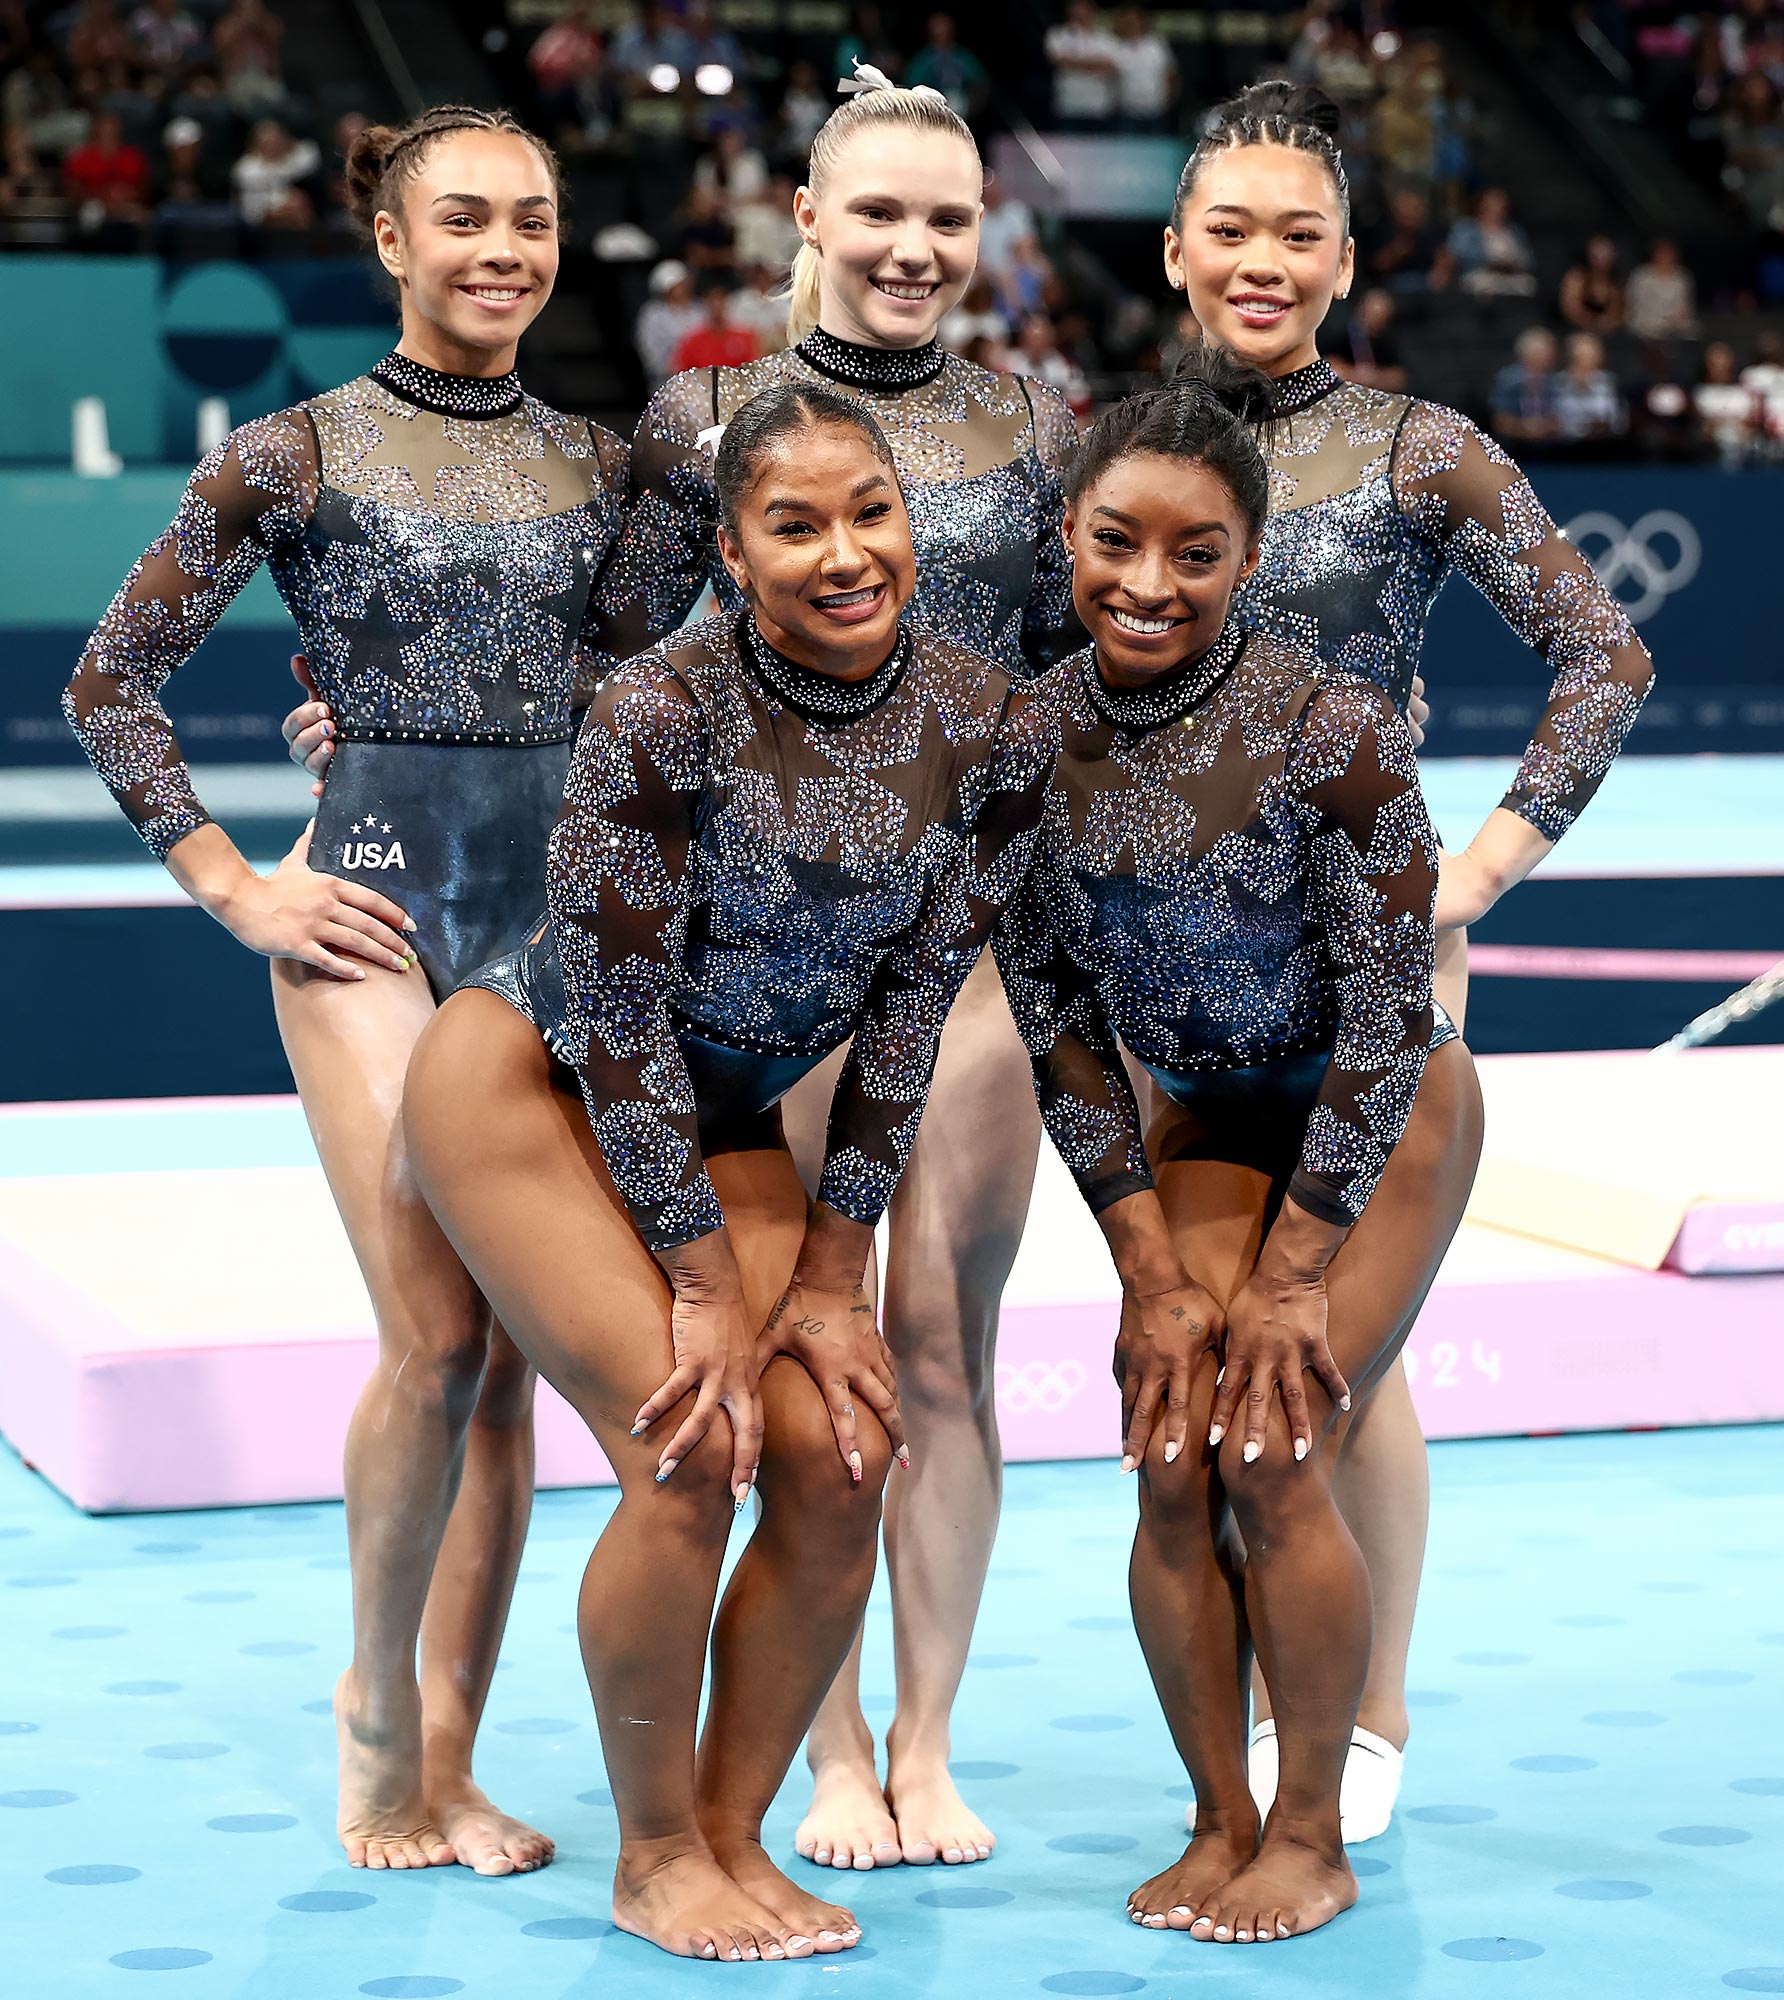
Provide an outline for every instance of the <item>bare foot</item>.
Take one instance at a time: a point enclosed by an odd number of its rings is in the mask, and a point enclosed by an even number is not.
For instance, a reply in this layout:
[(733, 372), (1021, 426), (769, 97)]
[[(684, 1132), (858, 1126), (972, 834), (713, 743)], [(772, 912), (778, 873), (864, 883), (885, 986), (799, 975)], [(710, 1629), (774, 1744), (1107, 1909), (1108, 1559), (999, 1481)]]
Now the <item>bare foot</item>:
[(661, 1855), (622, 1852), (615, 1875), (612, 1914), (616, 1926), (677, 1956), (736, 1961), (812, 1956), (815, 1940), (782, 1923), (731, 1878), (707, 1849), (699, 1848)]
[(1200, 1830), (1177, 1862), (1132, 1892), (1128, 1898), (1127, 1909), (1133, 1922), (1152, 1928), (1189, 1929), (1202, 1909), (1211, 1905), (1225, 1885), (1247, 1867), (1257, 1854), (1258, 1838), (1255, 1826), (1243, 1833), (1231, 1834), (1211, 1828)]
[(1357, 1883), (1336, 1839), (1328, 1851), (1267, 1830), (1258, 1858), (1214, 1895), (1190, 1928), (1198, 1940), (1226, 1943), (1265, 1942), (1303, 1934), (1321, 1927), (1357, 1901)]
[(420, 1705), (417, 1693), (412, 1714), (386, 1723), (371, 1716), (349, 1668), (339, 1679), (334, 1698), (339, 1756), (339, 1801), (337, 1831), (350, 1865), (375, 1869), (405, 1869), (452, 1865), (457, 1856), (428, 1809), (420, 1780), (421, 1760)]
[(990, 1858), (996, 1838), (964, 1804), (944, 1761), (899, 1757), (891, 1754), (885, 1796), (894, 1816), (903, 1860), (913, 1865), (970, 1863)]
[(461, 1864), (484, 1876), (533, 1871), (553, 1860), (556, 1845), (547, 1835), (496, 1808), (468, 1776), (452, 1780), (430, 1780), (426, 1791), (433, 1819)]
[(860, 1941), (861, 1927), (851, 1910), (807, 1894), (774, 1865), (758, 1841), (712, 1837), (714, 1857), (735, 1882), (795, 1934), (811, 1937), (821, 1955), (847, 1950)]
[(811, 1807), (795, 1833), (795, 1850), (809, 1862), (845, 1870), (897, 1865), (902, 1858), (896, 1826), (870, 1757), (865, 1765), (833, 1758), (825, 1760), (815, 1772)]

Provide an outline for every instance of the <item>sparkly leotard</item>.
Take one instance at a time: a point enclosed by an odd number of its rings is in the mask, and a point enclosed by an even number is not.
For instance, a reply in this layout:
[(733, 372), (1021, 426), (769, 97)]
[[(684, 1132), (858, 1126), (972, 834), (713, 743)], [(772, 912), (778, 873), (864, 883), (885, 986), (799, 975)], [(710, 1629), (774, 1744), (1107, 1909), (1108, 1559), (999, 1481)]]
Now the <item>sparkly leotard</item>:
[(992, 373), (932, 344), (907, 350), (869, 348), (839, 340), (819, 330), (792, 348), (743, 367), (693, 370), (674, 377), (656, 392), (640, 421), (632, 450), (632, 514), (600, 589), (599, 607), (617, 657), (641, 650), (682, 622), (709, 581), (721, 605), (734, 609), (741, 600), (716, 551), (713, 467), (718, 433), (744, 401), (787, 380), (839, 384), (867, 406), (885, 433), (906, 494), (919, 573), (914, 618), (1018, 674), (1043, 666), (1063, 652), (1071, 622), (1069, 571), (1059, 533), (1063, 461), (1076, 437), (1075, 419), (1054, 390), (1026, 377)]
[(575, 703), (591, 686), (598, 650), (589, 630), (591, 585), (621, 525), (628, 451), (614, 435), (527, 398), (514, 375), (492, 380), (443, 374), (394, 353), (367, 375), (296, 407), (244, 425), (195, 469), (172, 524), (139, 560), (95, 631), (64, 697), (64, 710), (100, 774), (158, 858), (207, 821), (159, 693), (264, 560), (292, 617), (339, 735), (310, 845), (310, 866), (376, 887), (404, 906), (418, 926), (414, 942), (431, 983), (442, 993), (511, 939), (540, 900), (545, 843), (560, 802)]
[(847, 684), (798, 665), (765, 645), (747, 613), (720, 613), (667, 639), (606, 677), (579, 736), (548, 864), (549, 921), (524, 948), (476, 977), (527, 1015), (579, 1076), (592, 1127), (618, 1191), (653, 1249), (689, 1241), (724, 1221), (703, 1157), (853, 1035), (833, 1101), (819, 1197), (858, 1221), (874, 1222), (889, 1199), (916, 1135), (945, 1015), (998, 914), (1026, 871), (1057, 740), (1051, 711), (1002, 668), (913, 624), (871, 678)]
[(1548, 515), (1521, 473), (1497, 444), (1451, 408), (1346, 382), (1321, 360), (1277, 382), (1277, 433), (1268, 446), (1272, 492), (1260, 563), (1238, 603), (1247, 621), (1375, 684), (1403, 709), (1420, 662), (1428, 614), (1449, 575), (1462, 574), (1490, 600), (1514, 632), (1546, 659), (1552, 678), (1551, 697), (1503, 805), (1557, 840), (1590, 798), (1623, 742), (1653, 678), (1652, 662), (1622, 609)]
[(1035, 689), (1060, 722), (1062, 745), (1031, 873), (993, 941), (1013, 1011), (1030, 1052), (1046, 1128), (1094, 1209), (1153, 1184), (1116, 1035), (1171, 1097), (1193, 1104), (1207, 1129), (1207, 1150), (1269, 1170), (1308, 1211), (1342, 1225), (1359, 1215), (1403, 1128), (1430, 1049), (1453, 1034), (1431, 1000), (1436, 853), (1404, 719), (1380, 691), (1232, 618), (1205, 658), (1138, 692), (1106, 687), (1089, 648), (1045, 674)]

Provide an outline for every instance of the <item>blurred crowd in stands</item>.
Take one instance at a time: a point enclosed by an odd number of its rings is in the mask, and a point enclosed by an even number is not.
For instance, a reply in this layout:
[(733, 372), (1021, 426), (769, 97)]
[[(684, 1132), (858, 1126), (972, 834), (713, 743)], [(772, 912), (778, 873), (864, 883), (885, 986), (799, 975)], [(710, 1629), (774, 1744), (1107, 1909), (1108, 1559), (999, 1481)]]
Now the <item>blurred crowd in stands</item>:
[[(1567, 10), (1571, 33), (1591, 41), (1757, 247), (1743, 263), (1704, 259), (1688, 234), (1648, 241), (1602, 233), (1569, 246), (1495, 179), (1491, 125), (1441, 40), (1400, 24), (1394, 0), (1260, 0), (1268, 35), (1215, 84), (1202, 51), (1170, 40), (1144, 6), (1058, 0), (1040, 46), (1016, 58), (972, 45), (972, 13), (854, 6), (843, 34), (741, 40), (706, 0), (636, 6), (510, 0), (516, 108), (550, 136), (575, 177), (622, 161), (636, 197), (624, 219), (581, 228), (583, 252), (648, 270), (634, 336), (645, 388), (684, 367), (746, 361), (784, 339), (784, 281), (799, 240), (789, 212), (811, 140), (856, 59), (942, 91), (988, 142), (1000, 130), (1167, 136), (1190, 148), (1212, 95), (1256, 74), (1285, 74), (1320, 86), (1342, 105), (1359, 269), (1348, 316), (1327, 329), (1335, 366), (1381, 387), (1431, 388), (1432, 361), (1463, 353), (1466, 379), (1438, 384), (1525, 455), (1618, 454), (1723, 460), (1784, 459), (1784, 348), (1763, 310), (1784, 297), (1784, 0), (1746, 0), (1687, 11), (1645, 0), (1587, 0)], [(0, 0), (0, 249), (77, 248), (256, 257), (344, 252), (352, 241), (337, 176), (359, 113), (325, 120), (286, 82), (281, 53), (295, 1), (146, 0)], [(978, 280), (942, 329), (945, 341), (989, 365), (1043, 376), (1082, 411), (1167, 367), (1197, 329), (1159, 283), (1115, 282), (1088, 238), (992, 184), (987, 187)]]

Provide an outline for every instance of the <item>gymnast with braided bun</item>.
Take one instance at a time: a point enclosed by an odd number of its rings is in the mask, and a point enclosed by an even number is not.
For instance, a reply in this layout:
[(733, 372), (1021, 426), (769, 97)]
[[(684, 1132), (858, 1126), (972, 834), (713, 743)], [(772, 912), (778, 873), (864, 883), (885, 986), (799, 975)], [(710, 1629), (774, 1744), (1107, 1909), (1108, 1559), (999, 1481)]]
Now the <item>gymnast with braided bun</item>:
[[(1436, 596), (1453, 575), (1472, 583), (1544, 664), (1553, 685), (1511, 789), (1464, 849), (1442, 854), (1437, 899), (1436, 995), (1461, 1028), (1467, 997), (1466, 929), (1539, 863), (1586, 805), (1623, 744), (1652, 680), (1652, 662), (1625, 613), (1553, 521), (1504, 450), (1454, 409), (1345, 381), (1321, 355), (1317, 336), (1335, 301), (1349, 294), (1354, 264), (1338, 105), (1315, 88), (1266, 80), (1219, 107), (1184, 167), (1163, 242), (1166, 277), (1185, 297), (1205, 336), (1270, 377), (1277, 420), (1262, 438), (1272, 486), (1257, 568), (1241, 590), (1242, 615), (1259, 629), (1307, 643), (1321, 660), (1371, 681), (1412, 717), (1415, 745), (1427, 711), (1420, 674), (1427, 620)], [(1386, 1831), (1398, 1792), (1408, 1731), (1404, 1681), (1426, 1539), (1430, 1487), (1424, 1442), (1403, 1367), (1396, 1361), (1352, 1435), (1336, 1477), (1339, 1504), (1368, 1560), (1376, 1637), (1345, 1783), (1346, 1838), (1361, 1841)], [(1267, 1688), (1259, 1680), (1250, 1764), (1260, 1806), (1274, 1793), (1277, 1745)], [(1154, 1136), (1170, 1152), (1169, 1119)]]

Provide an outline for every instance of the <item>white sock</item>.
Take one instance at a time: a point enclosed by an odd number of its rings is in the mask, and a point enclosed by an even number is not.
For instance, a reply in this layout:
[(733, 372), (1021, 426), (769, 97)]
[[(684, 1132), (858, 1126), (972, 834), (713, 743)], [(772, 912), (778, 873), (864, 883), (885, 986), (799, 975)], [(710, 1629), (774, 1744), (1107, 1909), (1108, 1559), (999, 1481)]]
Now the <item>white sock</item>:
[[(1353, 1730), (1342, 1779), (1340, 1800), (1342, 1836), (1346, 1845), (1359, 1844), (1378, 1837), (1388, 1830), (1400, 1788), (1404, 1765), (1404, 1753), (1375, 1733), (1359, 1727)], [(1274, 1720), (1266, 1718), (1251, 1731), (1248, 1782), (1259, 1811), (1266, 1816), (1274, 1802), (1279, 1776), (1279, 1748)], [(1186, 1827), (1193, 1832), (1197, 1817), (1193, 1801), (1186, 1811)]]

